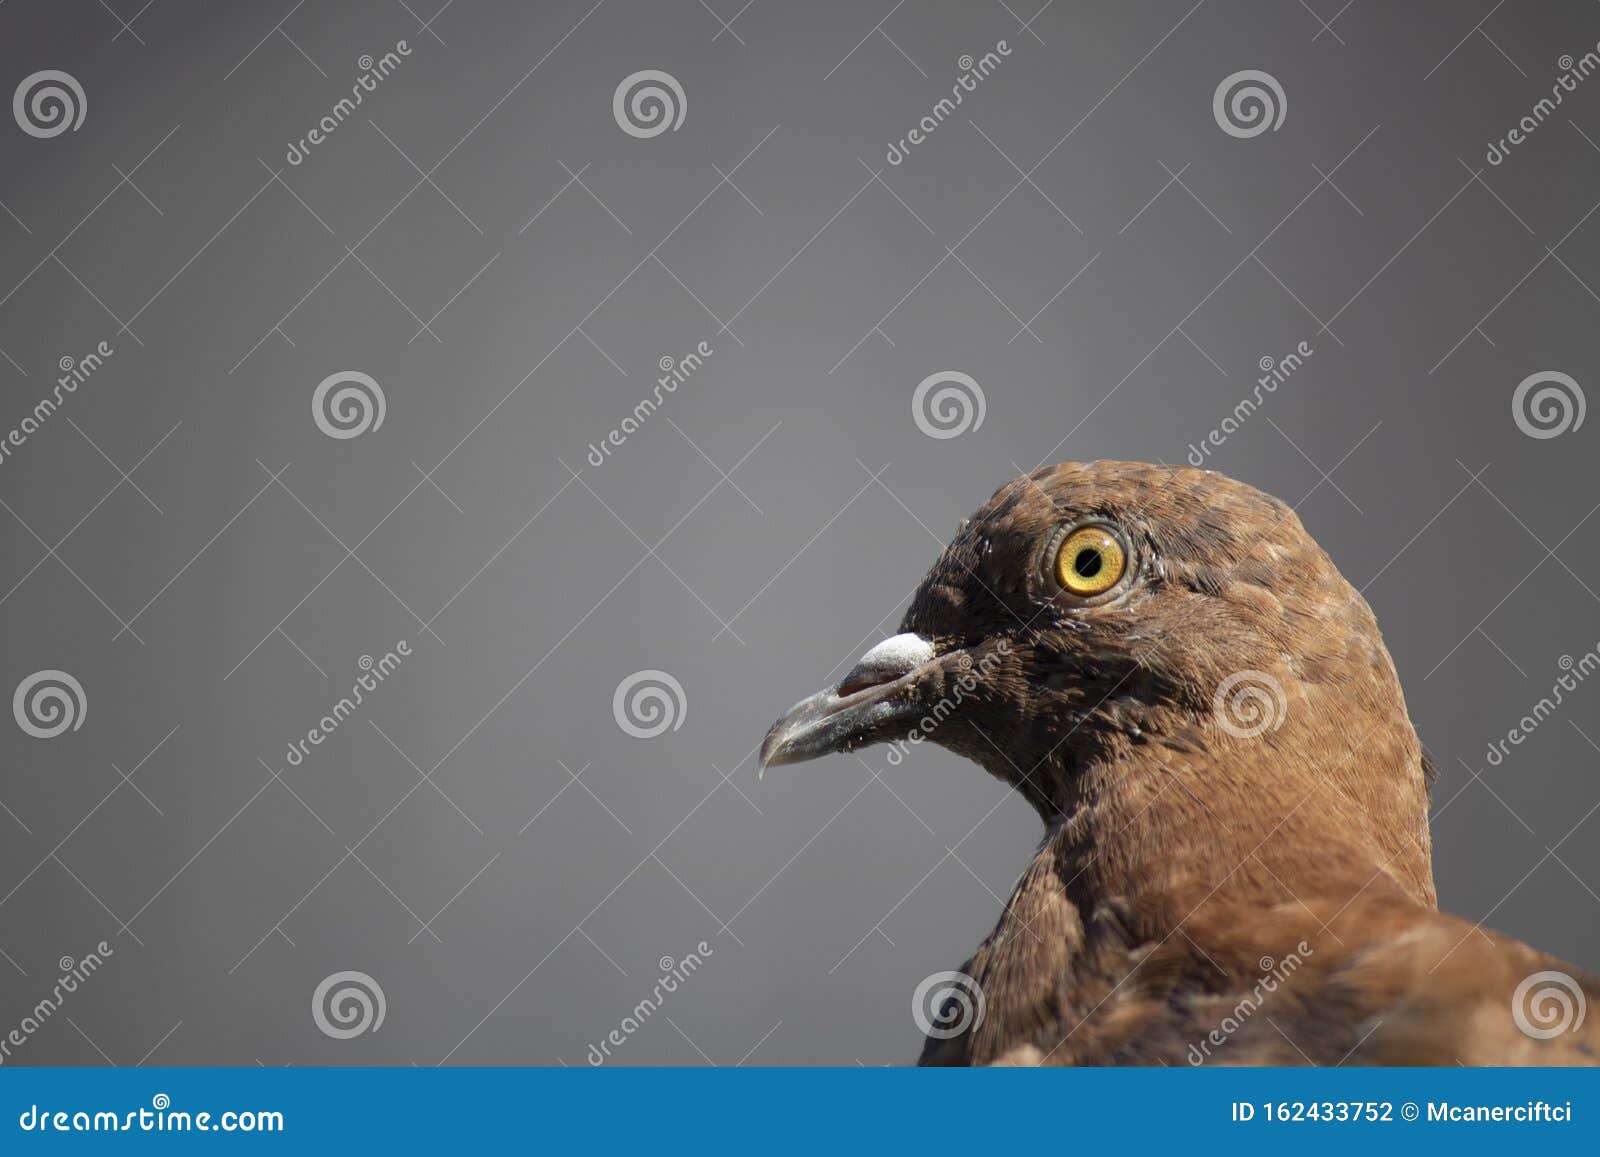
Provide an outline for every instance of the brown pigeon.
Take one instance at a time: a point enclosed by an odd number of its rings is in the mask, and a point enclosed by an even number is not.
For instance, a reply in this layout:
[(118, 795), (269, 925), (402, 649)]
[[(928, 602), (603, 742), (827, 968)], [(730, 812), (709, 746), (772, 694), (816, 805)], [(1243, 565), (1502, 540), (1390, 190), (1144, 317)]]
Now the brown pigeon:
[(1427, 809), (1432, 767), (1409, 720), (1395, 670), (1370, 609), (1281, 501), (1215, 473), (1132, 462), (1049, 466), (1008, 483), (958, 531), (915, 593), (898, 634), (868, 651), (839, 684), (800, 702), (771, 727), (760, 754), (766, 767), (877, 744), (933, 742), (969, 758), (1020, 792), (1042, 815), (1047, 833), (993, 932), (962, 969), (961, 984), (933, 1017), (922, 1064), (1564, 1065), (1600, 1063), (1600, 1035), (1586, 1007), (1600, 996), (1600, 979), (1516, 941), (1436, 910)]

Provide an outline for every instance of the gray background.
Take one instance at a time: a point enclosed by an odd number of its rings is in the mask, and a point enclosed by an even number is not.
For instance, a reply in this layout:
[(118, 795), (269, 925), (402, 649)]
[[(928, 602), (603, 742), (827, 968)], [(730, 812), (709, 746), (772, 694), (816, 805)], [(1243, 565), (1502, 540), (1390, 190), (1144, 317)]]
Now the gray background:
[[(13, 428), (51, 388), (57, 362), (109, 340), (115, 356), (0, 467), (0, 692), (42, 668), (71, 671), (86, 689), (83, 727), (46, 741), (0, 726), (0, 1033), (51, 991), (57, 962), (107, 940), (116, 953), (10, 1063), (573, 1063), (652, 990), (660, 960), (711, 945), (704, 967), (615, 1056), (632, 1064), (905, 1062), (917, 1053), (910, 994), (924, 975), (957, 966), (988, 930), (1041, 832), (1035, 815), (975, 768), (927, 746), (895, 768), (880, 749), (755, 777), (753, 750), (773, 717), (890, 631), (943, 538), (1003, 480), (1042, 461), (1119, 457), (1177, 462), (1249, 392), (1258, 361), (1308, 341), (1316, 353), (1209, 461), (1288, 500), (1378, 612), (1422, 735), (1438, 756), (1436, 863), (1442, 903), (1591, 968), (1600, 963), (1598, 686), (1586, 685), (1499, 768), (1483, 754), (1600, 635), (1594, 420), (1548, 441), (1518, 431), (1509, 399), (1530, 373), (1564, 371), (1593, 393), (1600, 351), (1600, 79), (1590, 79), (1497, 168), (1484, 154), (1600, 36), (1600, 5), (1546, 4), (903, 2), (596, 0), (528, 5), (420, 0), (257, 5), (13, 0), (0, 9), (0, 96), (41, 68), (71, 72), (88, 96), (82, 129), (38, 140), (0, 119), (0, 430)], [(382, 1030), (335, 1041), (309, 1015), (317, 982), (346, 968), (375, 976), (388, 1003)], [(311, 421), (312, 389), (342, 369), (372, 374), (388, 399), (382, 428), (337, 441)], [(1212, 91), (1241, 68), (1270, 71), (1288, 97), (1280, 130), (1237, 140), (1213, 120)], [(688, 97), (680, 129), (637, 140), (613, 120), (613, 89), (642, 68), (671, 72)], [(935, 441), (912, 420), (916, 383), (945, 369), (973, 374), (988, 403), (982, 427)], [(642, 669), (669, 670), (686, 694), (680, 726), (648, 741), (623, 733), (611, 710), (618, 683)], [(355, 82), (358, 58), (402, 39), (413, 54), (299, 167), (284, 154)], [(401, 638), (414, 653), (302, 767), (287, 767), (285, 749)], [(1004, 39), (1012, 55), (899, 167), (883, 157), (956, 81), (959, 59)], [(651, 391), (657, 363), (705, 340), (715, 354), (598, 468), (586, 454)]]

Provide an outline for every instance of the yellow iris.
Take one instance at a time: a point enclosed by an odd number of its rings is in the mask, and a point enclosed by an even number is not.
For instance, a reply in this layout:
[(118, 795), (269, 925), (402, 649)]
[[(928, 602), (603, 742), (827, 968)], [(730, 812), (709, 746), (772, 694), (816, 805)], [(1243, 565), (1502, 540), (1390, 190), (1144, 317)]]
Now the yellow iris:
[(1070, 592), (1081, 597), (1093, 597), (1111, 589), (1122, 577), (1126, 567), (1126, 554), (1117, 537), (1104, 527), (1090, 526), (1077, 529), (1062, 542), (1055, 561), (1055, 574), (1060, 585)]

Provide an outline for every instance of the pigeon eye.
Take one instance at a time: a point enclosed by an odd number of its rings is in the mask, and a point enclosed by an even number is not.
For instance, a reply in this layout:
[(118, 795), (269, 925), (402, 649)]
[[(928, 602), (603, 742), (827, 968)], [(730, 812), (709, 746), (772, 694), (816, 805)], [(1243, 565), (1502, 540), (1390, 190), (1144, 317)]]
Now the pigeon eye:
[(1103, 526), (1082, 527), (1068, 535), (1059, 548), (1055, 562), (1055, 576), (1060, 585), (1072, 594), (1082, 597), (1092, 597), (1108, 591), (1121, 579), (1126, 568), (1126, 554), (1118, 538)]

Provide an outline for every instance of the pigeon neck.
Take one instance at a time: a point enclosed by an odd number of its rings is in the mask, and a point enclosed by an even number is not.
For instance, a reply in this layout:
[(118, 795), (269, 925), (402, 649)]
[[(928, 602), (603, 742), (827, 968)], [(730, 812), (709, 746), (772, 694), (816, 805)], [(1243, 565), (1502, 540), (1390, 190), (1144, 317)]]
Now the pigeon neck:
[(1239, 735), (1220, 728), (1212, 718), (1159, 721), (1136, 736), (1121, 733), (1103, 741), (1070, 772), (1056, 776), (1057, 794), (1033, 800), (1052, 829), (1043, 854), (1054, 856), (1069, 894), (1084, 912), (1115, 896), (1180, 923), (1193, 906), (1212, 896), (1254, 904), (1272, 904), (1319, 896), (1346, 896), (1392, 884), (1417, 903), (1435, 905), (1421, 747), (1402, 712), (1399, 722), (1362, 735), (1341, 714), (1302, 710), (1269, 734)]

